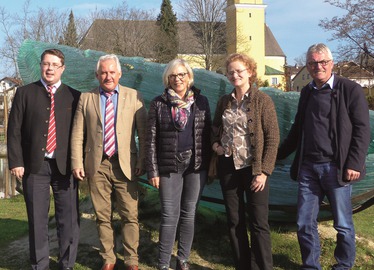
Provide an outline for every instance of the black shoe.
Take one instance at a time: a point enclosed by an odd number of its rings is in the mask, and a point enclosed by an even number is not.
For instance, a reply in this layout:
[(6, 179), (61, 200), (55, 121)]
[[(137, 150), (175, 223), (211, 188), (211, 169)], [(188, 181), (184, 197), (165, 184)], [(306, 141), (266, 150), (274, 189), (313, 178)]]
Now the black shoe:
[(24, 194), (23, 189), (22, 183), (20, 179), (19, 181), (17, 178), (16, 182), (16, 186), (15, 189), (18, 193), (22, 195)]
[(190, 266), (188, 262), (186, 261), (188, 260), (177, 260), (176, 270), (190, 270)]

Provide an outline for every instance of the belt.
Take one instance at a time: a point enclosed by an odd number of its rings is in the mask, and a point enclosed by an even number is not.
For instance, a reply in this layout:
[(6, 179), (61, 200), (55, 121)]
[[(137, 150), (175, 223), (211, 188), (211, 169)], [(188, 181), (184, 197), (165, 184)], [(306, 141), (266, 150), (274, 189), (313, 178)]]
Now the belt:
[(102, 159), (103, 161), (104, 159), (111, 160), (118, 160), (118, 153), (117, 153), (113, 154), (113, 155), (109, 157), (107, 154), (103, 154)]

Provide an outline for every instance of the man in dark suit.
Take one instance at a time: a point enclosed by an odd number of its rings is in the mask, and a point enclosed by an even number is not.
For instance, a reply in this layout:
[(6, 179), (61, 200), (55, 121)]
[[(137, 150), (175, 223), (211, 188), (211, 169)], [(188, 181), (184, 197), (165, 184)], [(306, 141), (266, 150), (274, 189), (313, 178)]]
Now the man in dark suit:
[(76, 260), (79, 237), (78, 196), (78, 184), (71, 174), (70, 163), (70, 137), (73, 119), (80, 93), (61, 82), (61, 76), (65, 70), (64, 55), (60, 50), (50, 49), (43, 52), (40, 65), (41, 71), (41, 79), (35, 82), (22, 87), (17, 90), (9, 117), (7, 140), (8, 161), (11, 174), (22, 180), (23, 187), (28, 217), (30, 258), (32, 269), (45, 270), (49, 269), (48, 216), (50, 201), (50, 186), (52, 189), (55, 206), (55, 215), (59, 248), (58, 263), (59, 269), (72, 269)]
[(368, 104), (361, 86), (353, 81), (333, 74), (333, 57), (330, 50), (326, 45), (319, 43), (309, 47), (306, 57), (307, 63), (307, 69), (313, 80), (302, 89), (294, 122), (287, 137), (281, 145), (278, 154), (279, 159), (285, 158), (293, 152), (296, 151), (293, 163), (291, 167), (291, 178), (298, 181), (298, 195), (297, 232), (303, 265), (299, 269), (322, 269), (320, 262), (321, 249), (318, 231), (318, 216), (320, 205), (326, 196), (329, 201), (334, 221), (333, 226), (337, 232), (336, 245), (334, 256), (337, 263), (331, 267), (332, 270), (353, 269), (356, 251), (355, 244), (355, 232), (352, 214), (351, 196), (352, 192), (352, 185), (365, 177), (365, 160), (370, 141), (370, 128)]

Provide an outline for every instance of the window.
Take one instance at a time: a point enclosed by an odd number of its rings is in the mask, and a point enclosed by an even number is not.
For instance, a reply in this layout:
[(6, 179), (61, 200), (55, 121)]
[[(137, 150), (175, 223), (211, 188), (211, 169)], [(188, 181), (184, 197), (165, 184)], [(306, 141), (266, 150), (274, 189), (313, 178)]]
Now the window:
[(252, 36), (249, 36), (249, 40), (251, 41), (252, 40)]
[(251, 13), (249, 13), (249, 18), (251, 18)]
[(278, 79), (275, 77), (273, 77), (272, 80), (272, 85), (277, 85), (278, 83)]

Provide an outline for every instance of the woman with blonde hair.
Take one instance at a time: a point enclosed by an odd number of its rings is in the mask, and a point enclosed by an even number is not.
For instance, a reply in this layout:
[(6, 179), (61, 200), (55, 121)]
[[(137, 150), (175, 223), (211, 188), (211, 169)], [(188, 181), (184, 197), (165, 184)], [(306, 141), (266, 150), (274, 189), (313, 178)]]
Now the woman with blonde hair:
[(149, 182), (155, 187), (159, 189), (159, 193), (161, 205), (161, 217), (159, 241), (159, 248), (158, 269), (169, 269), (170, 260), (177, 232), (177, 227), (179, 222), (177, 261), (176, 270), (190, 270), (188, 261), (194, 235), (195, 215), (198, 202), (207, 178), (207, 171), (211, 154), (210, 145), (211, 116), (208, 100), (193, 84), (194, 77), (192, 70), (186, 61), (182, 59), (174, 59), (166, 66), (163, 76), (165, 91), (151, 101), (148, 117), (148, 130), (146, 147), (149, 151), (146, 158), (146, 169)]

